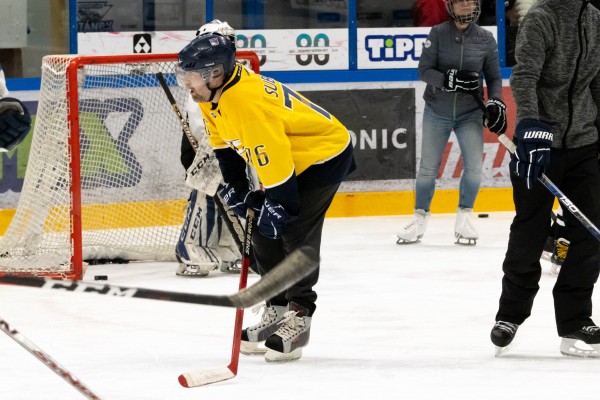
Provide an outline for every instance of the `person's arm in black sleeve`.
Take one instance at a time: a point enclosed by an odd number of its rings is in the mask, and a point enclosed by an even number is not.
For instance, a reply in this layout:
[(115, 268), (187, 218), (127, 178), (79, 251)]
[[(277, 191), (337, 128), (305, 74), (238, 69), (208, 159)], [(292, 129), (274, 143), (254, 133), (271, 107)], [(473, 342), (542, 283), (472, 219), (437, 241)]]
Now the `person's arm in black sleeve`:
[(245, 189), (248, 190), (248, 181), (246, 173), (246, 164), (243, 158), (234, 150), (230, 148), (224, 148), (222, 149), (214, 149), (214, 152), (219, 164), (225, 183), (232, 184), (240, 182), (244, 182), (246, 185)]
[(293, 216), (298, 215), (300, 204), (300, 200), (299, 195), (296, 175), (292, 174), (285, 182), (277, 186), (270, 188), (266, 188), (265, 192), (267, 196), (275, 201), (285, 208), (289, 214)]

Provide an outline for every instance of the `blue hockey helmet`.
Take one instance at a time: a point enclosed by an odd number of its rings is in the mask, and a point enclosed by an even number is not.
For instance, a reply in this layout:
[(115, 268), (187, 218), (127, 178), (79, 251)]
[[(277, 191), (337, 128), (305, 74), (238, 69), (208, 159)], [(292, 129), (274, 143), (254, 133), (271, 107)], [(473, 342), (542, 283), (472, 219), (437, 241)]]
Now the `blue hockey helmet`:
[(178, 68), (183, 71), (188, 72), (199, 71), (212, 66), (223, 65), (223, 70), (227, 79), (231, 76), (235, 67), (235, 63), (236, 49), (234, 44), (227, 38), (218, 34), (207, 34), (196, 37), (178, 53)]

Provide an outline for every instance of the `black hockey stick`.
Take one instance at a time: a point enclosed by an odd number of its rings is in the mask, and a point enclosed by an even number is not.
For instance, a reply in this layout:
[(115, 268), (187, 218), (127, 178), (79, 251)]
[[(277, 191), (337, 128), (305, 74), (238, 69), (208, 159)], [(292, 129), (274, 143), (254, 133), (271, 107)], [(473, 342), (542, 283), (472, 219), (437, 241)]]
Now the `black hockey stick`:
[(236, 293), (228, 295), (218, 295), (196, 294), (140, 288), (128, 287), (71, 280), (57, 280), (49, 278), (14, 275), (8, 275), (0, 276), (0, 283), (39, 288), (88, 293), (121, 297), (138, 298), (237, 308), (245, 308), (253, 306), (282, 292), (308, 275), (317, 268), (318, 256), (315, 250), (309, 246), (303, 246), (294, 251), (273, 269), (261, 277), (259, 281), (251, 286)]
[[(586, 217), (579, 209), (543, 172), (538, 179), (558, 200), (565, 208), (569, 210), (574, 217), (598, 240), (600, 241), (600, 231), (589, 218)], [(509, 152), (514, 154), (516, 150), (516, 145), (504, 134), (496, 134), (500, 142), (506, 147)], [(477, 93), (473, 92), (473, 96), (484, 113), (489, 117), (487, 110), (483, 101)]]
[[(241, 342), (241, 337), (243, 325), (244, 310), (239, 307), (236, 311), (231, 358), (228, 366), (223, 368), (219, 368), (197, 371), (192, 371), (181, 374), (178, 378), (179, 383), (183, 386), (189, 388), (201, 386), (233, 378), (237, 375), (238, 370)], [(241, 291), (246, 285), (252, 253), (252, 233), (254, 225), (255, 213), (253, 209), (248, 207), (246, 221), (247, 219), (246, 229), (244, 235), (244, 250), (242, 254), (242, 263), (239, 287)]]
[(18, 331), (10, 326), (8, 322), (0, 317), (0, 329), (26, 350), (77, 390), (88, 399), (93, 400), (100, 400), (100, 397), (93, 393), (89, 388), (70, 372), (51, 357), (40, 348)]
[(181, 111), (175, 99), (170, 90), (162, 72), (158, 71), (155, 74), (162, 88), (179, 120), (185, 135), (194, 149), (195, 151), (198, 147), (198, 142), (191, 132), (188, 122)]
[[(223, 217), (225, 224), (231, 233), (240, 253), (242, 255), (244, 250), (243, 245), (244, 230), (240, 221), (233, 211), (228, 211), (225, 207), (218, 191), (213, 197), (215, 204)], [(199, 144), (191, 131), (188, 120), (184, 116), (179, 107), (161, 71), (155, 72), (155, 73), (155, 74), (167, 98), (178, 118), (184, 133), (194, 150), (197, 151)]]

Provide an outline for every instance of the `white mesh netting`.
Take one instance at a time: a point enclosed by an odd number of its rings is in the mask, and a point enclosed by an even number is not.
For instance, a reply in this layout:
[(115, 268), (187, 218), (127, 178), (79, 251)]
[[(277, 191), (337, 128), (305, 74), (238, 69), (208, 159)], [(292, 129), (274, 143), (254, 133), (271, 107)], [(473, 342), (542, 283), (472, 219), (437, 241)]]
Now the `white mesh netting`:
[[(184, 183), (185, 173), (179, 161), (182, 134), (180, 124), (154, 74), (158, 70), (165, 75), (175, 98), (183, 110), (188, 97), (185, 91), (176, 85), (173, 73), (175, 62), (153, 62), (149, 63), (105, 64), (84, 65), (78, 71), (79, 92), (79, 132), (80, 158), (81, 208), (83, 258), (172, 259), (189, 190)], [(11, 273), (52, 274), (68, 274), (71, 270), (71, 171), (69, 167), (69, 136), (67, 67), (74, 56), (48, 56), (43, 59), (40, 96), (31, 151), (23, 187), (16, 213), (6, 233), (0, 240), (0, 271)]]

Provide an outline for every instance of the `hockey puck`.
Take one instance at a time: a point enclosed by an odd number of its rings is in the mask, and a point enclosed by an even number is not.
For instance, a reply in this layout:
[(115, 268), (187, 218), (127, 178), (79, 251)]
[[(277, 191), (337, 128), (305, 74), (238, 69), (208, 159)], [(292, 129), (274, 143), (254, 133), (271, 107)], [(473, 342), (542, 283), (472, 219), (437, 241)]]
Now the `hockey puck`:
[(489, 216), (489, 214), (485, 213), (482, 213), (478, 214), (478, 217), (481, 218), (488, 218)]
[(94, 280), (98, 281), (99, 280), (106, 280), (108, 279), (107, 275), (95, 275), (94, 278)]

